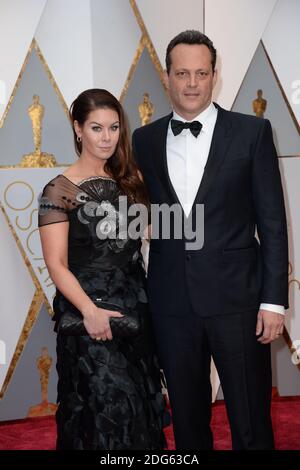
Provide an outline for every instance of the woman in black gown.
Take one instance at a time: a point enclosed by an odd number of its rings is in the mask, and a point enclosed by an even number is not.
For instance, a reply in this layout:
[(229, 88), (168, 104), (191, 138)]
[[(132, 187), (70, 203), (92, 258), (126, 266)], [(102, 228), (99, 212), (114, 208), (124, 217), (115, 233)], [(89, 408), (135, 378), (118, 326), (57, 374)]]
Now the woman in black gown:
[[(135, 239), (120, 233), (120, 226), (124, 229), (124, 213), (120, 212), (119, 196), (127, 196), (128, 207), (137, 202), (147, 204), (147, 195), (142, 181), (131, 155), (127, 128), (123, 110), (117, 99), (105, 90), (92, 89), (81, 93), (71, 106), (70, 114), (72, 118), (76, 150), (80, 158), (63, 173), (54, 178), (45, 186), (39, 202), (39, 227), (45, 261), (50, 275), (57, 288), (53, 304), (55, 327), (57, 333), (58, 408), (56, 416), (57, 426), (57, 449), (83, 449), (106, 450), (139, 449), (163, 449), (165, 444), (163, 429), (168, 420), (160, 384), (160, 371), (155, 352), (145, 288), (145, 275), (141, 250), (141, 238)], [(110, 317), (121, 317), (123, 312), (128, 312), (140, 322), (139, 334), (131, 338), (113, 337), (109, 321)], [(82, 318), (88, 335), (61, 335), (59, 325), (63, 315), (70, 311)], [(96, 305), (95, 299), (100, 299), (120, 308), (107, 310)]]

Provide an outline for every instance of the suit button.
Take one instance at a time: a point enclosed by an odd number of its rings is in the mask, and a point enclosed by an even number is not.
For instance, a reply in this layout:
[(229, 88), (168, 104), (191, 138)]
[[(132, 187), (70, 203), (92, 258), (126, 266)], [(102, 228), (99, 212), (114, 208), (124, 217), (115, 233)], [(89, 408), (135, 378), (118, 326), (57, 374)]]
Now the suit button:
[(188, 262), (191, 258), (191, 255), (189, 254), (186, 255), (186, 259)]

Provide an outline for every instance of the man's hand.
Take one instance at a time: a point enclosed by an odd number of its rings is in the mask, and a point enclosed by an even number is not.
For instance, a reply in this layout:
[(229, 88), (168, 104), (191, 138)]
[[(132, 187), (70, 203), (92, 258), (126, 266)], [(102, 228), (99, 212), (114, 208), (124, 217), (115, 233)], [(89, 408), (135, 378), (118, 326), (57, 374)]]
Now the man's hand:
[(283, 333), (284, 325), (284, 315), (279, 314), (276, 312), (260, 309), (257, 316), (256, 335), (258, 336), (263, 333), (257, 340), (262, 344), (266, 344), (270, 343), (279, 337)]

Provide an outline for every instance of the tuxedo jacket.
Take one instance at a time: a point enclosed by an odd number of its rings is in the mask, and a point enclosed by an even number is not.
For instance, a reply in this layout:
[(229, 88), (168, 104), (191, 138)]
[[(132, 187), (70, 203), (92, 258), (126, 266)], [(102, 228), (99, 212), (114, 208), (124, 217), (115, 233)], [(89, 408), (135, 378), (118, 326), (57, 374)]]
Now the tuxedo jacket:
[[(191, 213), (195, 217), (197, 204), (204, 204), (204, 242), (201, 249), (193, 250), (187, 249), (186, 238), (177, 239), (172, 232), (169, 239), (159, 238), (151, 240), (148, 269), (148, 288), (150, 311), (155, 315), (184, 315), (189, 304), (197, 315), (206, 316), (237, 313), (258, 308), (261, 302), (288, 306), (288, 251), (286, 219), (283, 194), (277, 156), (273, 141), (271, 125), (268, 120), (225, 110), (215, 104), (218, 109), (218, 114), (208, 158)], [(151, 204), (165, 204), (172, 205), (179, 202), (168, 173), (166, 143), (170, 114), (150, 124), (135, 130), (133, 134), (133, 153), (148, 189)], [(195, 226), (197, 220), (193, 220), (193, 228), (200, 231), (203, 227)]]

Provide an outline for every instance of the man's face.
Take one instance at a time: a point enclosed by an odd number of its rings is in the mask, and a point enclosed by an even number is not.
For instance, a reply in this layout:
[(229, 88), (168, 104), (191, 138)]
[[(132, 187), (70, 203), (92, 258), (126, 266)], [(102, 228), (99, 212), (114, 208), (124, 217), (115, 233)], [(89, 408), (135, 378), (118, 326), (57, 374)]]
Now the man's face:
[(212, 69), (210, 49), (205, 45), (196, 45), (178, 44), (171, 52), (171, 66), (169, 75), (165, 71), (165, 82), (168, 89), (174, 110), (184, 118), (188, 120), (192, 120), (210, 104), (212, 97), (212, 92), (217, 79), (216, 70), (214, 73)]

